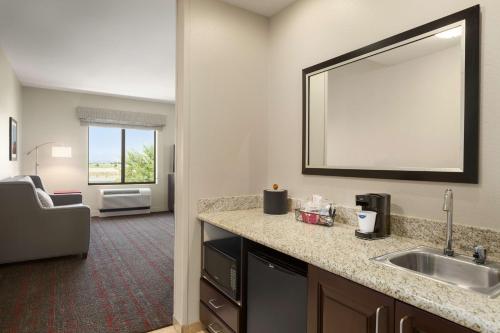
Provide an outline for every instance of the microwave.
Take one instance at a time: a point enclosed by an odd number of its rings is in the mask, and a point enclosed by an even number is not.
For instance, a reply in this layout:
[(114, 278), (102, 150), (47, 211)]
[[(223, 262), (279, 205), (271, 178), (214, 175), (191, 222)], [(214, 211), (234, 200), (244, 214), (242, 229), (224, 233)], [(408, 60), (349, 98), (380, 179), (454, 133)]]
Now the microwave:
[(238, 302), (240, 295), (239, 289), (240, 281), (241, 246), (241, 237), (232, 237), (228, 238), (207, 241), (203, 243), (203, 276), (228, 296)]

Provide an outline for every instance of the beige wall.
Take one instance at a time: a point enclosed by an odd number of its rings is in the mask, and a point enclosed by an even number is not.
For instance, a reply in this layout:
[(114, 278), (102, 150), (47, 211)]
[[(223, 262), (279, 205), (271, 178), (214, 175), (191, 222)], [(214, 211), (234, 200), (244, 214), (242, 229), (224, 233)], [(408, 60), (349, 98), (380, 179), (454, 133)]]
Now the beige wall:
[[(23, 146), (24, 152), (30, 150), (36, 145), (46, 142), (56, 142), (72, 147), (72, 159), (51, 158), (50, 146), (42, 147), (39, 151), (39, 173), (48, 191), (71, 189), (76, 189), (82, 191), (85, 203), (91, 206), (93, 214), (97, 214), (97, 195), (99, 189), (107, 187), (142, 187), (137, 185), (110, 185), (104, 186), (88, 185), (88, 126), (81, 126), (76, 114), (76, 107), (80, 106), (95, 107), (120, 110), (167, 114), (167, 125), (163, 130), (158, 132), (157, 153), (157, 184), (144, 186), (151, 187), (153, 200), (152, 209), (158, 211), (167, 210), (167, 178), (170, 162), (170, 146), (174, 143), (175, 133), (175, 126), (174, 105), (170, 104), (136, 100), (106, 96), (24, 87), (22, 91), (23, 109)], [(33, 155), (23, 157), (23, 174), (34, 174), (35, 159)]]
[[(182, 41), (178, 41), (178, 51), (184, 55), (178, 64), (180, 86), (177, 93), (178, 126), (179, 134), (177, 142), (184, 155), (176, 162), (183, 165), (184, 175), (177, 174), (178, 183), (183, 183), (184, 202), (176, 201), (176, 232), (184, 232), (184, 227), (188, 227), (189, 244), (176, 244), (176, 258), (180, 258), (189, 250), (189, 263), (176, 262), (175, 299), (174, 317), (183, 324), (198, 320), (200, 263), (200, 225), (196, 218), (197, 212), (197, 202), (199, 198), (256, 193), (264, 186), (266, 167), (265, 157), (266, 131), (265, 125), (267, 66), (268, 19), (214, 0), (185, 0), (178, 3), (182, 16)], [(188, 278), (186, 288), (182, 288), (177, 282), (183, 283), (183, 277)], [(183, 264), (188, 265), (189, 274), (182, 274)], [(184, 294), (188, 290), (186, 305)]]
[[(20, 164), (23, 151), (21, 145), (22, 145), (21, 134), (23, 130), (23, 124), (21, 114), (21, 100), (20, 85), (4, 53), (0, 49), (0, 179), (16, 175), (20, 173)], [(17, 161), (9, 161), (9, 117), (13, 117), (18, 123), (18, 141), (19, 145), (18, 157)]]
[(481, 144), (481, 185), (464, 185), (408, 181), (310, 176), (301, 175), (301, 123), (302, 115), (301, 72), (304, 68), (475, 4), (465, 0), (444, 0), (423, 6), (421, 1), (369, 0), (300, 0), (269, 20), (213, 0), (178, 0), (178, 24), (177, 146), (179, 150), (177, 162), (177, 179), (176, 212), (176, 229), (175, 296), (174, 316), (182, 325), (198, 320), (200, 253), (200, 226), (196, 218), (196, 203), (198, 198), (257, 193), (269, 183), (279, 183), (289, 188), (291, 196), (300, 197), (319, 192), (340, 204), (354, 205), (354, 194), (368, 192), (387, 192), (393, 195), (393, 212), (403, 214), (442, 219), (442, 198), (445, 187), (451, 186), (456, 192), (456, 221), (463, 223), (500, 228), (493, 210), (500, 198), (500, 178), (497, 173), (500, 166), (500, 133), (498, 129), (500, 98), (497, 91), (500, 72), (500, 48), (497, 41), (500, 36), (497, 28), (500, 23), (500, 4), (492, 0), (481, 1), (483, 10)]
[[(270, 49), (268, 87), (268, 133), (267, 144), (268, 150), (267, 181), (284, 184), (289, 188), (291, 196), (302, 197), (317, 192), (340, 204), (354, 205), (354, 194), (369, 192), (386, 192), (392, 194), (393, 212), (408, 215), (440, 219), (445, 219), (441, 209), (445, 187), (451, 187), (455, 192), (455, 220), (460, 223), (489, 227), (500, 230), (500, 221), (495, 211), (500, 198), (500, 132), (498, 126), (500, 119), (500, 97), (498, 93), (500, 72), (500, 29), (500, 2), (492, 0), (487, 1), (443, 0), (422, 4), (421, 0), (408, 0), (404, 1), (388, 0), (373, 1), (361, 0), (346, 1), (336, 0), (300, 0), (271, 19), (270, 30)], [(301, 175), (301, 69), (312, 65), (473, 5), (479, 2), (482, 8), (481, 75), (480, 158), (480, 185), (467, 185), (425, 182), (313, 176)]]

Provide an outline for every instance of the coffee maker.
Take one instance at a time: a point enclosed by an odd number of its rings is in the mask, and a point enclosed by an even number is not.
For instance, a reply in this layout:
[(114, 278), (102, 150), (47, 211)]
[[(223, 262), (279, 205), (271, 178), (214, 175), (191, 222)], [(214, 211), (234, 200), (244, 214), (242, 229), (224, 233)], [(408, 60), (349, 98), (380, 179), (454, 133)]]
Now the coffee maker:
[(367, 194), (356, 195), (356, 206), (361, 206), (363, 210), (377, 212), (374, 230), (373, 232), (365, 233), (358, 230), (355, 231), (356, 237), (364, 239), (378, 239), (388, 237), (390, 234), (390, 195), (382, 193), (371, 193)]

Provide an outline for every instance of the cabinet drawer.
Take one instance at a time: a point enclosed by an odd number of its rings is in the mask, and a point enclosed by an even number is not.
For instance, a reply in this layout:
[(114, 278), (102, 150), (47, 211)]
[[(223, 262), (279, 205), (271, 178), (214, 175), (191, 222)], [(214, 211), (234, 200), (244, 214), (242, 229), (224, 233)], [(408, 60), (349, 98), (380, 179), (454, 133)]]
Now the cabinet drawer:
[(239, 329), (240, 309), (216, 289), (207, 282), (201, 278), (200, 283), (200, 299), (209, 309), (220, 317), (234, 332), (238, 333)]
[(221, 320), (206, 306), (205, 306), (203, 302), (200, 302), (200, 321), (206, 326), (208, 333), (235, 333)]

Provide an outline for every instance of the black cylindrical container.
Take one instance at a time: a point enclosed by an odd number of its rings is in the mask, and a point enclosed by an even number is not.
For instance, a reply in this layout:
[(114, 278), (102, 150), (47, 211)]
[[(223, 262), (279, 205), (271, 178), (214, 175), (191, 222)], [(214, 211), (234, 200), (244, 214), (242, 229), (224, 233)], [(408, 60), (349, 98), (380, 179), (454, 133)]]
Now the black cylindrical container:
[(263, 201), (263, 207), (264, 213), (269, 214), (275, 215), (288, 214), (288, 194), (287, 190), (264, 190)]

